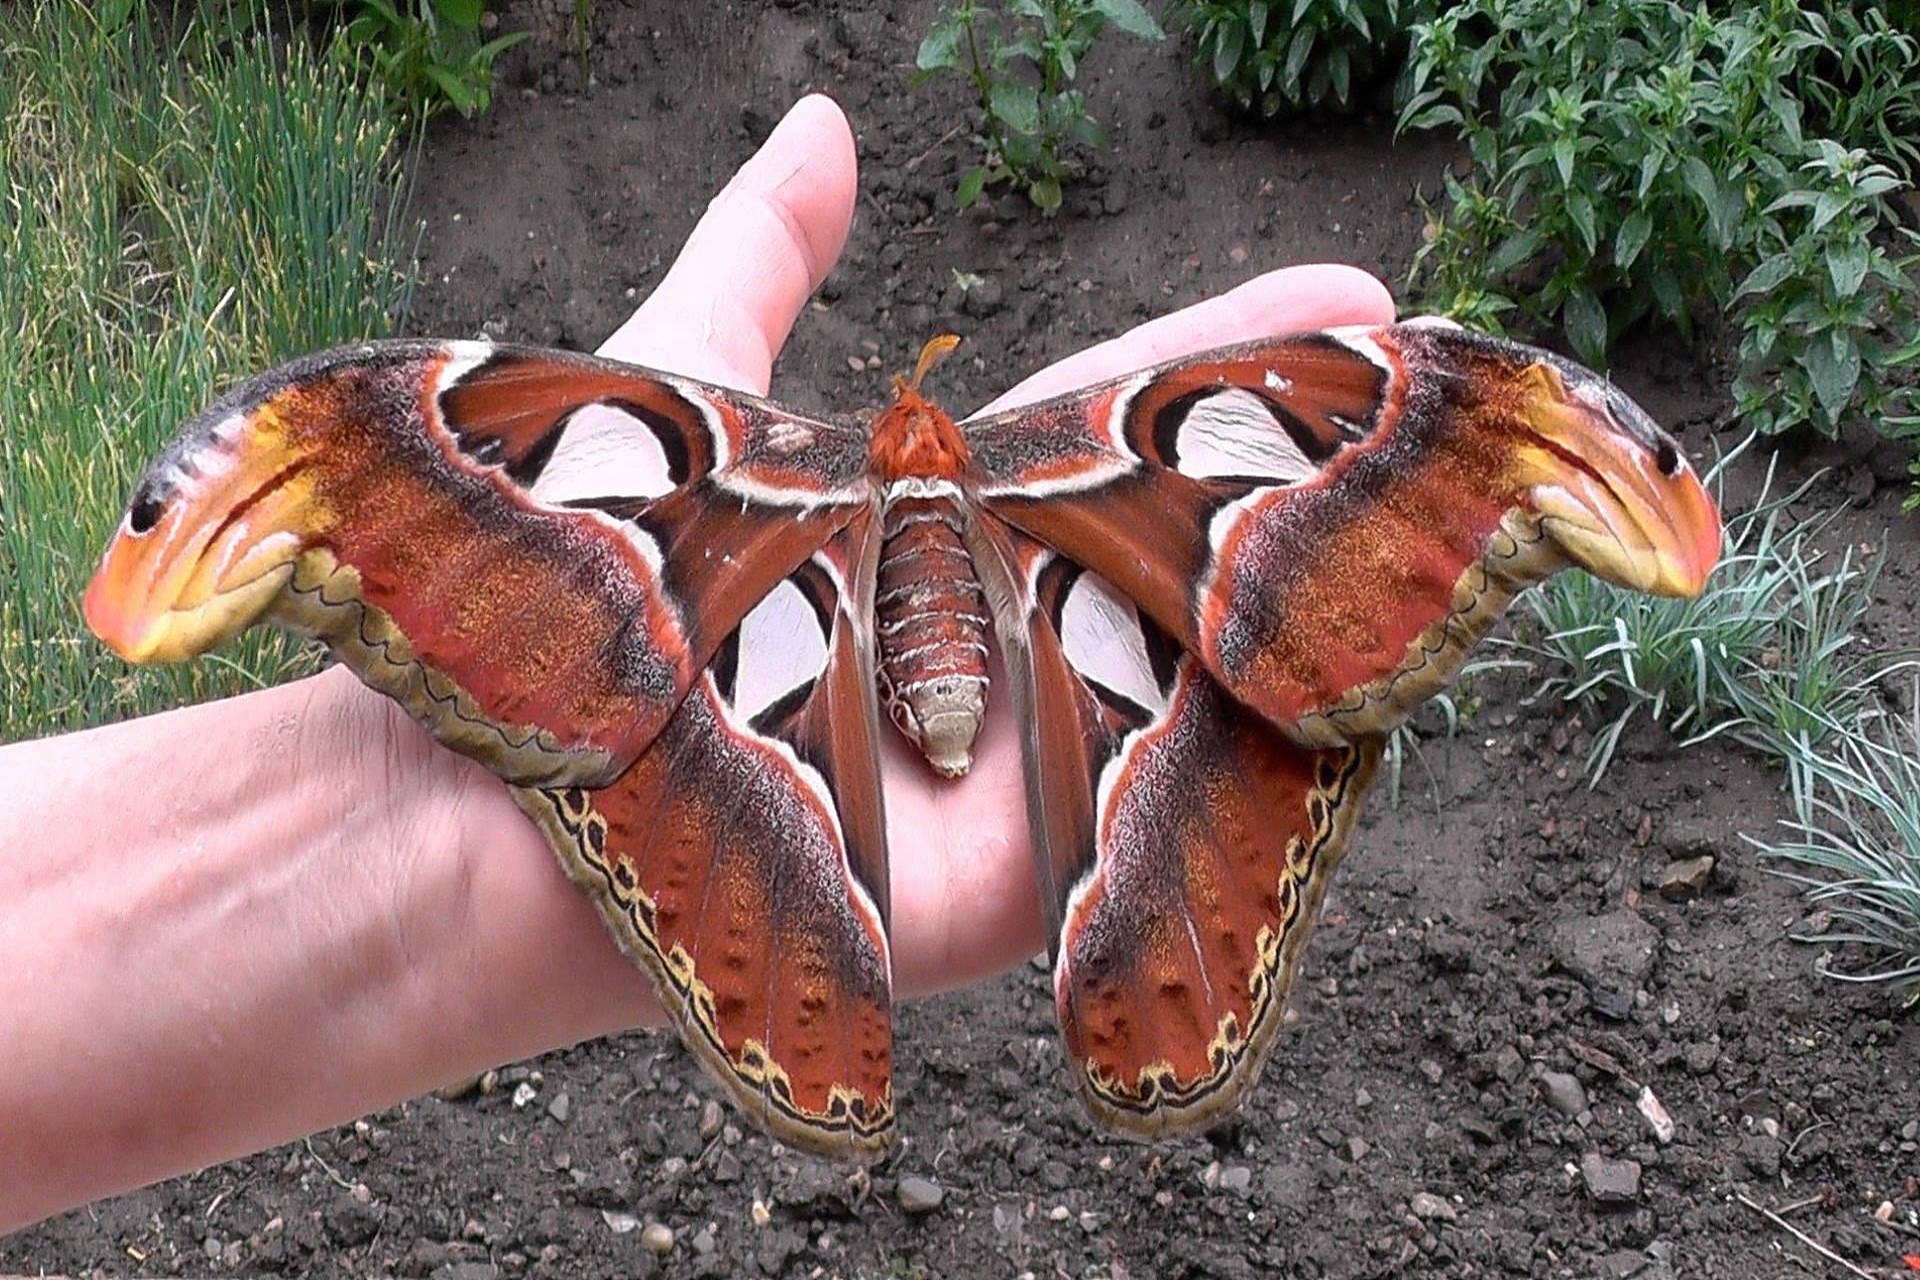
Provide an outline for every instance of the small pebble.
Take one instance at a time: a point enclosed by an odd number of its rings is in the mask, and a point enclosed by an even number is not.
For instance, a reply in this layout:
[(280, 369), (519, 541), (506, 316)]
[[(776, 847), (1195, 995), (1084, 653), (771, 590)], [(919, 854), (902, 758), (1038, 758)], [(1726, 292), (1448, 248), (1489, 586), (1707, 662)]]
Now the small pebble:
[(1540, 1076), (1538, 1084), (1542, 1098), (1550, 1108), (1562, 1115), (1571, 1118), (1588, 1109), (1587, 1093), (1578, 1078), (1565, 1072), (1547, 1071)]
[(903, 1211), (910, 1214), (923, 1214), (938, 1209), (944, 1200), (944, 1189), (932, 1180), (913, 1174), (900, 1179), (896, 1192), (898, 1203)]
[(1423, 1191), (1414, 1194), (1410, 1201), (1410, 1207), (1413, 1214), (1421, 1220), (1430, 1220), (1437, 1219), (1449, 1222), (1457, 1221), (1457, 1211), (1451, 1202), (1442, 1197)]
[(1638, 1161), (1609, 1158), (1598, 1152), (1589, 1152), (1581, 1158), (1579, 1169), (1580, 1175), (1589, 1195), (1598, 1204), (1627, 1204), (1639, 1199), (1642, 1169)]
[(702, 1142), (710, 1141), (721, 1133), (724, 1122), (724, 1112), (717, 1101), (708, 1098), (703, 1105), (698, 1128), (698, 1135)]
[(660, 1222), (650, 1222), (643, 1227), (641, 1233), (641, 1241), (650, 1251), (659, 1256), (665, 1256), (673, 1251), (675, 1243), (675, 1235), (672, 1228)]

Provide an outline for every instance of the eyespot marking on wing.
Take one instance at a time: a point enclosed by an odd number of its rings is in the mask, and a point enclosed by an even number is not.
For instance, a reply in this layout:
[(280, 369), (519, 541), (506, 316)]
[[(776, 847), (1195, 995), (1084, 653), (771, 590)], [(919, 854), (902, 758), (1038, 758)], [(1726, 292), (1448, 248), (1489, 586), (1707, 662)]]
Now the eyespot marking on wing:
[(1172, 439), (1180, 473), (1196, 479), (1220, 477), (1259, 477), (1283, 485), (1295, 484), (1316, 474), (1318, 469), (1283, 424), (1277, 421), (1272, 407), (1258, 395), (1240, 388), (1226, 388), (1195, 400), (1182, 417)]
[(1165, 711), (1168, 698), (1153, 670), (1137, 608), (1096, 574), (1080, 573), (1066, 593), (1059, 623), (1062, 651), (1077, 673), (1156, 715)]
[[(534, 496), (550, 504), (586, 500), (613, 494), (636, 498), (653, 498), (665, 494), (684, 481), (684, 474), (676, 475), (676, 465), (660, 433), (622, 405), (602, 402), (585, 405), (569, 417), (557, 447), (533, 487)], [(685, 459), (681, 458), (677, 469), (684, 473)]]
[(768, 708), (811, 686), (824, 671), (829, 656), (828, 632), (832, 619), (824, 617), (792, 578), (782, 580), (742, 621), (738, 637), (738, 662), (732, 689), (733, 714), (749, 725)]

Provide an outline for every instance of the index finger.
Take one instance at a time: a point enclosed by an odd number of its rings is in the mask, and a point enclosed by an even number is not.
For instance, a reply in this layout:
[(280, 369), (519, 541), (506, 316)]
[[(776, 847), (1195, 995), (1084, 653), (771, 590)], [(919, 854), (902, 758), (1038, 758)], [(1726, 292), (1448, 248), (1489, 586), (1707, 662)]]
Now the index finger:
[(1209, 348), (1261, 337), (1345, 325), (1385, 324), (1395, 319), (1393, 297), (1376, 277), (1355, 267), (1316, 264), (1283, 268), (1263, 274), (1228, 292), (1142, 324), (1120, 336), (1074, 354), (1024, 380), (980, 411), (986, 413), (1029, 403)]

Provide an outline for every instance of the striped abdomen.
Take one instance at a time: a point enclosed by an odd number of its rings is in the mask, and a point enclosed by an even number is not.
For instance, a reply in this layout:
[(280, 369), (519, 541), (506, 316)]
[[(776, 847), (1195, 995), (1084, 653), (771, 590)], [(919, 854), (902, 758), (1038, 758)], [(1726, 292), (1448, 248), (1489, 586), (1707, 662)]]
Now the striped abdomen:
[(971, 762), (971, 746), (985, 710), (988, 607), (961, 536), (963, 520), (953, 503), (945, 497), (898, 499), (885, 515), (875, 606), (879, 648), (879, 693), (894, 723), (921, 749), (935, 770), (948, 777), (966, 774)]

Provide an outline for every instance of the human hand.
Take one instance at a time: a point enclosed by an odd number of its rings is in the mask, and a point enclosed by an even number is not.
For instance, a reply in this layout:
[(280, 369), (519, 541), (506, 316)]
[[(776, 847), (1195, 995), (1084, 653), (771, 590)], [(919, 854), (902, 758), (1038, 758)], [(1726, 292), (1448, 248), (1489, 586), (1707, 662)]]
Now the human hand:
[[(774, 355), (844, 243), (856, 195), (853, 141), (845, 117), (829, 99), (804, 98), (714, 202), (662, 284), (600, 350), (610, 356), (766, 395)], [(960, 986), (1003, 970), (1046, 947), (1033, 873), (1018, 740), (1009, 705), (992, 695), (970, 774), (958, 781), (936, 778), (918, 752), (883, 724), (884, 778), (890, 831), (893, 941), (896, 993), (909, 997)], [(1289, 331), (1393, 320), (1392, 298), (1376, 279), (1352, 267), (1308, 266), (1269, 272), (1226, 294), (1147, 323), (1030, 376), (982, 412), (1011, 408), (1209, 347)], [(619, 981), (633, 981), (623, 960)]]

